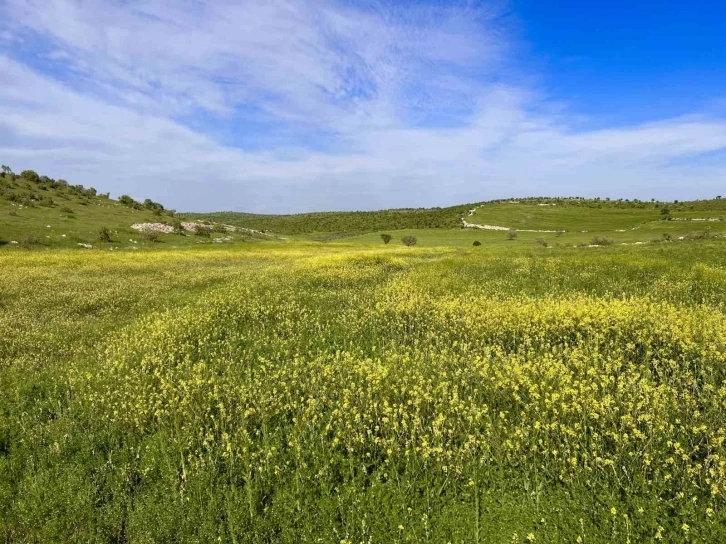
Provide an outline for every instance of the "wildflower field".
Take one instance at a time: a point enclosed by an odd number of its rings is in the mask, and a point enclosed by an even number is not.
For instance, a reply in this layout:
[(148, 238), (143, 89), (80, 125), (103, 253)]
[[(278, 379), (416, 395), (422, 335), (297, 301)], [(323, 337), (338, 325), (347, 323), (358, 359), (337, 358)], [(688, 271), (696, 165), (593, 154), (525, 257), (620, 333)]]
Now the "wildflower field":
[(0, 537), (4, 542), (291, 542), (378, 543), (401, 542), (726, 542), (726, 240), (699, 240), (685, 243), (588, 249), (478, 248), (463, 249), (296, 243), (131, 252), (72, 251), (6, 252), (0, 258)]

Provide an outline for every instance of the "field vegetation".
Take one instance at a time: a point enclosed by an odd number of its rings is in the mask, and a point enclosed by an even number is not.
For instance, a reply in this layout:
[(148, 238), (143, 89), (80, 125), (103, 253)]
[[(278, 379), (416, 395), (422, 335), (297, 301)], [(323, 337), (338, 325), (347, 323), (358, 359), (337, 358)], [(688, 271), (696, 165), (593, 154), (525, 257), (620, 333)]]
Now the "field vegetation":
[(500, 231), (501, 245), (458, 248), (407, 247), (400, 243), (282, 243), (128, 252), (72, 251), (8, 252), (0, 260), (0, 389), (0, 537), (6, 541), (161, 542), (718, 542), (726, 540), (726, 296), (726, 240), (709, 239), (639, 246), (613, 245), (596, 249), (548, 249), (508, 242)]
[(152, 201), (98, 194), (94, 189), (3, 167), (0, 177), (0, 409), (0, 539), (9, 542), (333, 542), (337, 543), (726, 542), (726, 259), (726, 206), (722, 198), (682, 203), (538, 198), (431, 209), (265, 216), (229, 213), (191, 216), (205, 221), (187, 230), (184, 217)]

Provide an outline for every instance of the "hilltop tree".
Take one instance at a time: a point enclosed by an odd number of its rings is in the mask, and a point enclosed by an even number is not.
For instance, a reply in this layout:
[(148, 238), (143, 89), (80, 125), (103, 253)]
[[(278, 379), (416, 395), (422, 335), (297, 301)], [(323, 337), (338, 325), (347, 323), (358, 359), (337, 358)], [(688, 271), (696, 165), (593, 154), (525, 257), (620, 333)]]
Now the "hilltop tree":
[(36, 183), (40, 183), (40, 176), (35, 171), (31, 170), (25, 170), (21, 172), (21, 177), (25, 179), (26, 180)]

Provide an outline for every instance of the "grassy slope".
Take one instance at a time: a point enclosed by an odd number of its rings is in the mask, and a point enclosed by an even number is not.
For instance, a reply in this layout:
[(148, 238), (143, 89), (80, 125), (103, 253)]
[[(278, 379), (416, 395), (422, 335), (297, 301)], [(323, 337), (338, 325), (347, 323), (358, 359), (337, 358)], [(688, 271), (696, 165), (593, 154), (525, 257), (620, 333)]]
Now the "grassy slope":
[(286, 215), (262, 215), (232, 212), (221, 212), (209, 214), (184, 214), (185, 217), (212, 220), (238, 226), (268, 231), (280, 234), (294, 235), (322, 233), (357, 233), (374, 232), (389, 229), (414, 228), (418, 229), (441, 228), (451, 228), (459, 226), (459, 216), (469, 209), (472, 205), (459, 205), (445, 208), (413, 209), (395, 209), (366, 212), (329, 212)]
[[(19, 179), (13, 182), (0, 177), (0, 245), (12, 249), (11, 241), (19, 242), (28, 237), (36, 238), (35, 248), (61, 247), (79, 248), (78, 243), (90, 244), (101, 249), (141, 247), (169, 248), (211, 243), (209, 239), (191, 235), (161, 234), (156, 242), (148, 241), (143, 234), (130, 228), (133, 223), (156, 222), (170, 222), (173, 218), (166, 212), (160, 215), (146, 209), (138, 210), (102, 196), (81, 195), (67, 189), (55, 188), (41, 189), (38, 185)], [(43, 198), (43, 201), (10, 202), (9, 197), (14, 194), (25, 196), (31, 194)], [(98, 233), (103, 225), (112, 232), (112, 243), (99, 242)], [(229, 234), (236, 241), (247, 241), (252, 238), (243, 234)], [(50, 198), (54, 204), (48, 205)], [(228, 236), (216, 234), (213, 236)]]

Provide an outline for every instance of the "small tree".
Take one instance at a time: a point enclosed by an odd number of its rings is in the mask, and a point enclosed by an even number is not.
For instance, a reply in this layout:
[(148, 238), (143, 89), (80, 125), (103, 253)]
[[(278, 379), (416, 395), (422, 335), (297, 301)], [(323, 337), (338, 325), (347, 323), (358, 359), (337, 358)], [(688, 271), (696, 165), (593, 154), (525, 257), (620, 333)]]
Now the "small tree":
[(517, 239), (518, 235), (518, 232), (514, 229), (510, 229), (507, 234), (507, 240), (508, 240), (512, 241)]
[(26, 170), (21, 172), (21, 177), (27, 180), (35, 183), (39, 183), (40, 181), (40, 177), (35, 171), (31, 170)]
[(661, 220), (666, 220), (670, 218), (670, 209), (665, 207), (660, 209)]
[(380, 235), (381, 239), (383, 240), (384, 244), (388, 244), (392, 239), (392, 236), (389, 234), (385, 233)]
[(109, 229), (107, 227), (103, 226), (99, 229), (98, 235), (98, 239), (100, 242), (104, 242), (108, 243), (112, 241), (111, 237), (111, 233)]
[(144, 231), (144, 235), (145, 239), (151, 242), (158, 242), (159, 240), (159, 233), (153, 230), (149, 230), (145, 232)]
[(202, 225), (197, 225), (195, 231), (195, 233), (197, 236), (209, 238), (211, 235), (211, 230), (209, 227)]
[(402, 238), (402, 243), (407, 246), (410, 247), (415, 246), (417, 243), (417, 239), (416, 237), (411, 235), (407, 235)]

